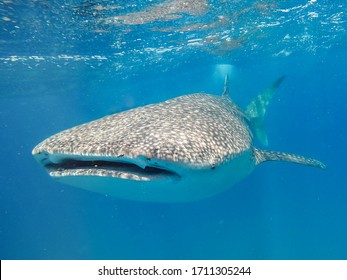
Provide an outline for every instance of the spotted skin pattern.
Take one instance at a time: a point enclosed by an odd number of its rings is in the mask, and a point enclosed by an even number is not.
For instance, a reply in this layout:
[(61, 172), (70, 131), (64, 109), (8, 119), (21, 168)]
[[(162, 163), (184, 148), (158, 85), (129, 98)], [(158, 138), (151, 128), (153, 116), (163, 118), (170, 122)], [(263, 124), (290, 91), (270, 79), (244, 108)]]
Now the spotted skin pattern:
[(251, 148), (252, 134), (248, 128), (246, 119), (242, 111), (226, 96), (217, 96), (208, 94), (198, 93), (197, 94), (185, 95), (159, 103), (148, 105), (105, 117), (61, 132), (47, 139), (41, 143), (33, 150), (33, 155), (45, 152), (53, 154), (85, 155), (135, 158), (142, 156), (149, 159), (153, 158), (164, 161), (176, 162), (195, 168), (209, 168), (217, 166)]

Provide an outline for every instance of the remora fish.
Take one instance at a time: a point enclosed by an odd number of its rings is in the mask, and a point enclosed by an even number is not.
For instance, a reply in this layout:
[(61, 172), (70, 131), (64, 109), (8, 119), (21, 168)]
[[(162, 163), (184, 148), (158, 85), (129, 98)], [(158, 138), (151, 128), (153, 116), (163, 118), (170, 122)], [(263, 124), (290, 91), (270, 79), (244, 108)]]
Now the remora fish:
[(174, 202), (202, 199), (222, 191), (248, 175), (259, 164), (266, 161), (287, 161), (321, 168), (325, 166), (319, 161), (292, 154), (257, 149), (253, 145), (253, 133), (263, 145), (267, 145), (267, 138), (262, 128), (262, 123), (268, 103), (284, 77), (279, 79), (255, 98), (244, 112), (229, 98), (228, 79), (226, 76), (223, 96), (200, 93), (185, 95), (162, 102), (141, 107), (115, 114), (65, 130), (48, 138), (34, 148), (32, 153), (38, 162), (44, 166), (50, 176), (61, 182), (92, 191), (127, 199), (147, 201)]

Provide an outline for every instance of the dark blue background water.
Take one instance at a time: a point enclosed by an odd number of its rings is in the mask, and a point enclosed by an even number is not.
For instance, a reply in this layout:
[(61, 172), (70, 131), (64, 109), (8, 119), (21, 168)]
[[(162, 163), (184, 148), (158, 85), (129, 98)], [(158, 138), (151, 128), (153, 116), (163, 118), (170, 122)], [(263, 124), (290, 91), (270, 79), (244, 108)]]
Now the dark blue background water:
[[(323, 20), (342, 12), (339, 23), (328, 22), (329, 26), (312, 32), (310, 41), (298, 45), (297, 37), (304, 34), (300, 32), (314, 23), (305, 17), (295, 30), (289, 29), (299, 21), (283, 21), (273, 34), (270, 28), (266, 29), (267, 39), (254, 38), (237, 49), (219, 53), (210, 52), (216, 45), (188, 47), (180, 41), (171, 42), (167, 34), (155, 36), (143, 25), (121, 26), (132, 30), (119, 41), (130, 44), (117, 50), (123, 56), (111, 54), (110, 43), (117, 40), (117, 30), (111, 28), (106, 35), (98, 34), (88, 38), (88, 33), (78, 32), (82, 20), (70, 11), (82, 1), (47, 2), (48, 8), (31, 5), (2, 4), (0, 79), (1, 160), (0, 165), (0, 259), (347, 259), (347, 178), (346, 174), (347, 102), (347, 44), (344, 29), (345, 6), (314, 5), (300, 10), (304, 16), (313, 8)], [(223, 75), (220, 64), (231, 64), (231, 96), (243, 108), (259, 91), (283, 74), (287, 77), (269, 108), (265, 124), (272, 150), (292, 152), (317, 158), (327, 164), (327, 170), (322, 170), (286, 163), (272, 162), (261, 165), (248, 178), (219, 195), (202, 201), (178, 204), (143, 203), (117, 199), (59, 184), (52, 180), (31, 155), (32, 148), (45, 138), (64, 129), (119, 111), (189, 93), (202, 91), (217, 94), (223, 91)], [(137, 36), (158, 48), (162, 45), (183, 48), (161, 54), (147, 50), (145, 45), (135, 45)], [(293, 35), (281, 46), (272, 43), (279, 31)], [(183, 36), (186, 41), (206, 34), (197, 31), (189, 34), (173, 33), (173, 36)], [(60, 23), (58, 15), (64, 14), (68, 20), (71, 12), (76, 26)], [(308, 1), (296, 1), (291, 4), (280, 2), (280, 8), (304, 6)], [(60, 33), (48, 32), (45, 27), (48, 19)], [(237, 24), (246, 25), (256, 14), (244, 12), (248, 17)], [(84, 59), (60, 57), (61, 54), (82, 55)], [(216, 11), (225, 1), (210, 1)], [(250, 1), (243, 7), (236, 6), (241, 11), (257, 2)], [(168, 21), (160, 24), (170, 27), (180, 23)], [(133, 10), (143, 10), (140, 1), (133, 1), (138, 7)], [(91, 58), (94, 54), (104, 55), (108, 59)], [(290, 51), (285, 55), (274, 55), (283, 49)], [(289, 13), (288, 17), (300, 18), (298, 14)], [(34, 19), (35, 26), (24, 19)], [(43, 31), (36, 34), (34, 27)], [(37, 55), (45, 59), (32, 58)], [(273, 11), (272, 17), (279, 16)]]

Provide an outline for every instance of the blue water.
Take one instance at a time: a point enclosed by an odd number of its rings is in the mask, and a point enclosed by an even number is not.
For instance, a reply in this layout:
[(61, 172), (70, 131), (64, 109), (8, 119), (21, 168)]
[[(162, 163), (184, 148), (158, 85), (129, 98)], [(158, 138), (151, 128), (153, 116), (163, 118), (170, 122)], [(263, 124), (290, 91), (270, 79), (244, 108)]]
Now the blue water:
[[(346, 174), (347, 102), (347, 64), (346, 1), (221, 1), (189, 0), (156, 1), (0, 1), (0, 154), (0, 259), (347, 259), (347, 178)], [(320, 159), (328, 166), (323, 170), (288, 163), (274, 162), (262, 164), (246, 179), (219, 195), (201, 201), (178, 204), (147, 203), (122, 200), (63, 185), (53, 181), (31, 155), (33, 147), (48, 136), (67, 128), (116, 112), (188, 93), (201, 92), (221, 94), (225, 72), (230, 75), (232, 97), (242, 108), (266, 86), (282, 75), (288, 76), (270, 105), (265, 124), (270, 149), (296, 153)]]

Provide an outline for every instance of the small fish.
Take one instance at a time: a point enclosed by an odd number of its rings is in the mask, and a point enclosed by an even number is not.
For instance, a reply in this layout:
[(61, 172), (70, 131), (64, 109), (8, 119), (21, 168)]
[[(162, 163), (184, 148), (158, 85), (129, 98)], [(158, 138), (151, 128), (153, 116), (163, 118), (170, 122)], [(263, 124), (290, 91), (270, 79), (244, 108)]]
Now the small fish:
[(258, 149), (253, 144), (253, 134), (264, 146), (269, 143), (263, 128), (263, 121), (267, 106), (284, 77), (280, 78), (262, 92), (242, 111), (229, 97), (228, 77), (226, 75), (224, 91), (221, 96), (199, 93), (180, 96), (166, 101), (137, 108), (111, 115), (65, 130), (50, 137), (39, 144), (33, 149), (32, 153), (38, 162), (43, 165), (51, 177), (63, 183), (108, 195), (131, 200), (166, 202), (179, 202), (203, 199), (221, 192), (250, 174), (255, 167), (264, 161), (287, 161), (322, 168), (326, 167), (319, 161), (297, 155)]

